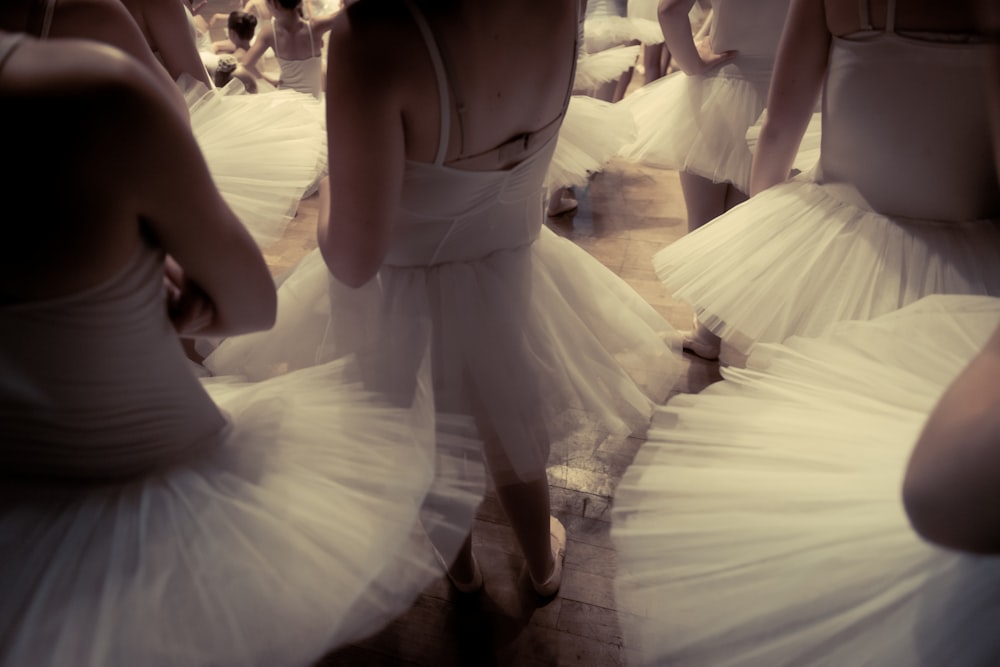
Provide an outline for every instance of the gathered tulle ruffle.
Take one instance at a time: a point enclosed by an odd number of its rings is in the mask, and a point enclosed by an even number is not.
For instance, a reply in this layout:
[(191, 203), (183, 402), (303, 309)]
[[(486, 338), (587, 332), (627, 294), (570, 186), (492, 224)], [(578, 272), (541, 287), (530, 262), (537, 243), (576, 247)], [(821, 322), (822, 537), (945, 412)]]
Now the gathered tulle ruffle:
[(594, 53), (583, 53), (578, 57), (573, 88), (574, 92), (581, 93), (586, 93), (605, 83), (618, 79), (623, 73), (635, 65), (639, 52), (639, 45), (632, 46), (618, 46)]
[(197, 459), (125, 483), (42, 493), (37, 487), (24, 499), (7, 490), (0, 526), (4, 558), (0, 573), (5, 595), (0, 603), (0, 665), (221, 665), (309, 665), (330, 649), (374, 633), (408, 608), (426, 586), (441, 575), (430, 540), (450, 558), (468, 531), (482, 493), (483, 470), (478, 443), (456, 429), (444, 445), (436, 441), (433, 402), (426, 377), (417, 382), (418, 399), (408, 407), (392, 408), (362, 390), (351, 363), (342, 360), (255, 383), (231, 377), (204, 379), (205, 388), (232, 420), (229, 438)]
[(205, 158), (214, 181), (223, 198), (260, 245), (267, 246), (280, 238), (288, 222), (294, 217), (301, 200), (327, 169), (326, 140), (321, 102), (288, 90), (256, 94), (242, 94), (242, 84), (236, 79), (223, 88), (209, 91), (200, 83), (183, 76), (178, 82), (188, 99), (192, 130)]
[(730, 182), (742, 191), (748, 191), (752, 155), (747, 145), (746, 133), (763, 111), (766, 98), (770, 63), (748, 62), (727, 64), (707, 75), (691, 76), (677, 72), (646, 85), (624, 99), (620, 104), (632, 113), (637, 127), (637, 139), (620, 150), (624, 159), (645, 165), (689, 172), (717, 182)]
[(350, 353), (361, 359), (367, 382), (385, 394), (408, 390), (419, 355), (411, 333), (421, 322), (434, 321), (431, 346), (435, 398), (439, 412), (449, 415), (477, 415), (494, 479), (516, 481), (543, 476), (551, 442), (562, 435), (597, 422), (614, 433), (644, 432), (655, 401), (663, 401), (678, 375), (675, 334), (669, 324), (621, 280), (581, 249), (543, 228), (540, 239), (528, 247), (499, 251), (474, 262), (452, 262), (429, 267), (383, 267), (378, 278), (357, 290), (346, 288), (330, 277), (318, 251), (305, 258), (280, 287), (278, 320), (273, 330), (225, 341), (205, 362), (216, 373), (244, 372), (263, 376)]
[(963, 294), (1000, 296), (1000, 227), (996, 221), (942, 222), (889, 219), (869, 209), (854, 189), (845, 184), (820, 184), (798, 179), (768, 189), (654, 255), (654, 269), (674, 297), (692, 304), (701, 322), (745, 353), (754, 342), (778, 342), (794, 334), (815, 336), (835, 321), (875, 318), (931, 294)]
[(911, 529), (902, 506), (901, 485), (908, 456), (927, 416), (947, 386), (1000, 324), (1000, 300), (986, 297), (932, 296), (873, 321), (840, 323), (822, 339), (792, 338), (784, 345), (756, 346), (745, 369), (723, 369), (724, 379), (697, 395), (678, 395), (658, 412), (648, 439), (617, 488), (612, 534), (619, 552), (617, 599), (627, 646), (636, 650), (642, 664), (699, 665), (963, 665), (985, 667), (1000, 662), (1000, 640), (993, 630), (1000, 621), (1000, 560), (949, 553), (925, 543)]
[(664, 42), (664, 38), (658, 22), (645, 19), (607, 15), (589, 17), (584, 23), (584, 34), (583, 51), (590, 53), (594, 53), (617, 46), (634, 42), (640, 42), (646, 44), (656, 44)]
[(617, 153), (624, 144), (634, 139), (636, 131), (631, 115), (620, 106), (585, 96), (573, 95), (571, 99), (561, 127), (559, 137), (546, 177), (546, 184), (550, 187), (586, 186), (590, 176), (602, 170), (607, 162)]

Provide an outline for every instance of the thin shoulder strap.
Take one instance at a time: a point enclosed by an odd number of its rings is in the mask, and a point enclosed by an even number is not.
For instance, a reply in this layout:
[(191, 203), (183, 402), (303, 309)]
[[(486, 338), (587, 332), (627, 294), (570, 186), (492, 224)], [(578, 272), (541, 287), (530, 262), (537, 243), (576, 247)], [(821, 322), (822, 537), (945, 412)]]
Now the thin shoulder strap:
[(0, 70), (1, 72), (7, 60), (25, 36), (23, 33), (0, 33)]
[(40, 36), (43, 39), (47, 39), (50, 31), (56, 3), (56, 0), (47, 0), (44, 15)]
[(896, 0), (888, 0), (886, 20), (886, 26), (885, 28), (886, 32), (893, 33), (895, 32), (896, 4)]
[(28, 24), (24, 29), (30, 34), (40, 39), (47, 39), (50, 31), (56, 4), (56, 0), (32, 0), (29, 4)]
[(443, 164), (450, 136), (450, 101), (448, 89), (448, 76), (446, 67), (439, 48), (432, 31), (426, 19), (416, 6), (412, 0), (403, 0), (410, 12), (423, 38), (434, 67), (439, 97), (440, 118), (439, 143), (434, 163), (437, 167)]
[(859, 0), (859, 26), (861, 30), (872, 30), (873, 26), (871, 20), (870, 7), (869, 0)]
[(278, 40), (275, 21), (274, 15), (270, 17), (270, 22), (272, 29), (273, 43), (272, 47), (276, 58), (280, 58), (278, 50)]

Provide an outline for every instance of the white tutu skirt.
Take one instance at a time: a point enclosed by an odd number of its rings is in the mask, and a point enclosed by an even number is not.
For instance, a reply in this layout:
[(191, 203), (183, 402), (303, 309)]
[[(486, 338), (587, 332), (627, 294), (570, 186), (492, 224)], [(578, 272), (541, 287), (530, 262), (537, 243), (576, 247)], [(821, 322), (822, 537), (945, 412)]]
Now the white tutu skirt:
[(1000, 225), (998, 221), (942, 222), (893, 220), (870, 210), (853, 188), (845, 184), (821, 185), (801, 178), (770, 188), (668, 246), (653, 257), (654, 269), (675, 298), (691, 303), (701, 322), (744, 353), (754, 342), (779, 342), (794, 334), (812, 336), (820, 334), (831, 322), (854, 319), (871, 319), (932, 294), (979, 294), (1000, 296)]
[(183, 78), (179, 82), (189, 102), (192, 129), (217, 187), (223, 198), (261, 246), (267, 246), (280, 238), (287, 224), (295, 215), (301, 199), (327, 169), (326, 140), (320, 101), (290, 91), (276, 91), (258, 94), (238, 94), (242, 87), (238, 80), (221, 89), (206, 91), (203, 85)]
[(369, 383), (382, 392), (407, 394), (419, 357), (420, 331), (430, 322), (434, 391), (439, 413), (477, 418), (493, 478), (502, 484), (543, 477), (551, 443), (563, 435), (597, 423), (616, 433), (645, 432), (655, 402), (664, 400), (679, 372), (676, 336), (669, 324), (628, 285), (581, 249), (543, 228), (539, 239), (529, 246), (496, 252), (476, 261), (447, 263), (431, 267), (383, 267), (378, 277), (357, 291), (344, 287), (331, 278), (318, 251), (306, 257), (280, 285), (277, 325), (269, 331), (225, 340), (204, 362), (215, 373), (245, 372), (253, 376), (264, 376), (350, 353), (359, 356)]
[(623, 159), (646, 165), (688, 172), (716, 182), (730, 182), (743, 192), (748, 192), (752, 157), (745, 135), (764, 110), (772, 63), (745, 58), (727, 64), (705, 75), (691, 76), (678, 72), (646, 85), (627, 97), (620, 103), (632, 113), (637, 127), (637, 139), (621, 149)]
[(583, 50), (588, 53), (594, 53), (617, 46), (637, 42), (645, 44), (656, 44), (664, 42), (664, 37), (658, 22), (645, 19), (610, 15), (594, 15), (587, 18), (584, 23), (584, 33)]
[(630, 114), (620, 106), (586, 96), (573, 95), (571, 99), (562, 123), (557, 144), (546, 177), (546, 184), (550, 187), (586, 186), (591, 176), (600, 171), (625, 143), (634, 139), (635, 127)]
[(594, 53), (581, 53), (577, 61), (573, 90), (577, 93), (587, 94), (601, 85), (617, 79), (626, 71), (635, 65), (639, 54), (639, 46), (618, 46)]
[(912, 531), (902, 506), (901, 485), (908, 457), (926, 418), (944, 390), (1000, 323), (1000, 302), (988, 297), (932, 297), (874, 321), (841, 323), (826, 339), (793, 338), (785, 344), (756, 347), (745, 370), (725, 369), (724, 379), (699, 394), (673, 398), (654, 420), (655, 427), (617, 488), (612, 532), (619, 554), (617, 597), (626, 643), (647, 664), (733, 666), (871, 665), (985, 667), (1000, 664), (1000, 559), (961, 555), (926, 544)]
[[(225, 377), (204, 380), (206, 389), (230, 418), (231, 430), (221, 442), (173, 467), (127, 482), (69, 489), (34, 486), (26, 492), (4, 489), (0, 519), (0, 583), (0, 664), (6, 666), (275, 666), (310, 665), (328, 650), (375, 632), (409, 607), (423, 588), (440, 576), (427, 533), (468, 533), (482, 490), (452, 483), (448, 470), (476, 467), (478, 443), (450, 439), (446, 456), (434, 448), (432, 398), (426, 397), (409, 409), (386, 408), (363, 393), (342, 362), (334, 362), (256, 384)], [(442, 526), (440, 507), (465, 505), (464, 525)]]

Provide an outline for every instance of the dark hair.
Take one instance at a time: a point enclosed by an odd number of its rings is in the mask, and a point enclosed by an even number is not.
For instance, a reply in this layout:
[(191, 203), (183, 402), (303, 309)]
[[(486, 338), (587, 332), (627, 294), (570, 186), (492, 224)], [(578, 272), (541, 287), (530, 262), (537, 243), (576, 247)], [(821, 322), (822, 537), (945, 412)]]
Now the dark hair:
[(293, 9), (297, 8), (301, 4), (302, 0), (277, 0), (278, 4), (285, 9)]
[(228, 29), (236, 33), (239, 38), (248, 41), (253, 38), (257, 24), (257, 18), (252, 14), (241, 11), (234, 11), (229, 14), (228, 23)]

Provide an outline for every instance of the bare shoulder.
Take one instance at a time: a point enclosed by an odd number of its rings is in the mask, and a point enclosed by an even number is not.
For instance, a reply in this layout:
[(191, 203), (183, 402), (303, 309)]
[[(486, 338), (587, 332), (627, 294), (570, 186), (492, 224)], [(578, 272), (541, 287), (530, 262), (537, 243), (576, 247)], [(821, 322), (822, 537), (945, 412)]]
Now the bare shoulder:
[(78, 95), (86, 90), (92, 95), (106, 91), (112, 95), (114, 91), (131, 90), (145, 80), (144, 72), (139, 64), (120, 50), (95, 41), (80, 39), (64, 39), (41, 42), (29, 38), (20, 44), (16, 53), (5, 65), (2, 86), (4, 96), (8, 98), (33, 96)]
[[(405, 79), (417, 53), (414, 49), (423, 47), (409, 10), (401, 0), (387, 0), (383, 3), (361, 0), (350, 5), (334, 17), (330, 24), (329, 48), (330, 75), (354, 81), (361, 85), (368, 81), (383, 88)], [(393, 45), (391, 49), (384, 48), (389, 44)]]

